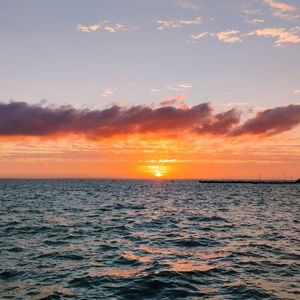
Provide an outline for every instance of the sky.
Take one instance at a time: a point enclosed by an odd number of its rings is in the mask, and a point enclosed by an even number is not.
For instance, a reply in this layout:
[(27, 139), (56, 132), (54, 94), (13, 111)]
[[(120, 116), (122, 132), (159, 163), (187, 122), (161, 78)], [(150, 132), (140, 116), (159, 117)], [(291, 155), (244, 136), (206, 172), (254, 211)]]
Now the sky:
[(89, 177), (94, 178), (193, 178), (293, 179), (300, 177), (300, 3), (296, 0), (153, 0), (149, 1), (133, 0), (0, 0), (0, 177), (7, 178)]

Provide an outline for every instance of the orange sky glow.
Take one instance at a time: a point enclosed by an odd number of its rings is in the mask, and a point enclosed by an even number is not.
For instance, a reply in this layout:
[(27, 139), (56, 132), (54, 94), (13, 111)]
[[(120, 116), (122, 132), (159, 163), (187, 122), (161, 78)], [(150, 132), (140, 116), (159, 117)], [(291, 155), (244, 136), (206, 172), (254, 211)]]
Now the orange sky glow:
[(299, 177), (300, 163), (299, 165), (300, 151), (299, 130), (295, 129), (290, 132), (270, 137), (243, 136), (238, 138), (207, 136), (198, 136), (194, 134), (182, 134), (182, 136), (162, 135), (158, 133), (115, 136), (98, 140), (90, 140), (83, 137), (74, 136), (38, 137), (2, 137), (0, 147), (0, 177), (5, 178), (126, 178), (153, 179), (203, 179), (207, 178), (248, 179), (293, 179)]

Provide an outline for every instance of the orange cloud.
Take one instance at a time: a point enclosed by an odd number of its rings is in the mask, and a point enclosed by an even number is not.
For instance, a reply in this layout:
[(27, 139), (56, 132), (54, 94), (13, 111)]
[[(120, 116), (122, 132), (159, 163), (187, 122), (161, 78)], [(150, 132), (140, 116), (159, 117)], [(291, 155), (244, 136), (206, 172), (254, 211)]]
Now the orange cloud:
[(299, 16), (294, 14), (295, 10), (296, 12), (296, 7), (293, 6), (289, 4), (283, 2), (279, 2), (272, 0), (264, 0), (264, 1), (270, 8), (274, 17), (278, 17), (284, 19), (293, 20), (298, 18)]
[(298, 33), (300, 30), (300, 28), (296, 27), (291, 29), (279, 28), (268, 28), (258, 29), (249, 33), (245, 34), (248, 36), (257, 36), (270, 37), (274, 37), (278, 39), (275, 41), (275, 45), (278, 46), (282, 46), (283, 44), (290, 43), (299, 43), (300, 41), (300, 37)]
[(278, 2), (271, 0), (265, 0), (265, 3), (269, 5), (272, 8), (284, 11), (293, 11), (295, 10), (295, 6), (294, 8), (293, 6), (282, 2)]
[(237, 36), (238, 33), (239, 35), (239, 31), (237, 30), (227, 30), (225, 31), (219, 32), (215, 34), (219, 40), (224, 42), (227, 43), (233, 43), (240, 42), (242, 41), (240, 37)]

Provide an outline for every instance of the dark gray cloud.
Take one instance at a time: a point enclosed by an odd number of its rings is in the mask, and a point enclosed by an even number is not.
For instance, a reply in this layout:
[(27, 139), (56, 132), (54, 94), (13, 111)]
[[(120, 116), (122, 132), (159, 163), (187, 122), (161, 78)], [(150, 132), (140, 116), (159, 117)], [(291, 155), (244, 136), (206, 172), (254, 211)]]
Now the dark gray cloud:
[(261, 135), (273, 135), (278, 134), (282, 132), (290, 130), (294, 127), (300, 124), (300, 105), (291, 105), (269, 109), (258, 113), (255, 117), (248, 120), (242, 125), (238, 127), (233, 130), (232, 135), (250, 134)]
[(92, 138), (98, 138), (122, 134), (128, 134), (154, 132), (196, 132), (200, 134), (206, 134), (236, 136), (244, 134), (265, 135), (277, 134), (291, 129), (300, 123), (300, 105), (292, 105), (265, 110), (242, 124), (240, 122), (240, 111), (233, 109), (220, 113), (214, 113), (209, 103), (204, 103), (183, 109), (170, 106), (155, 108), (140, 105), (126, 108), (115, 106), (100, 110), (76, 109), (70, 106), (52, 107), (46, 107), (39, 105), (30, 105), (24, 102), (11, 102), (7, 103), (0, 103), (0, 136), (43, 136), (77, 134)]

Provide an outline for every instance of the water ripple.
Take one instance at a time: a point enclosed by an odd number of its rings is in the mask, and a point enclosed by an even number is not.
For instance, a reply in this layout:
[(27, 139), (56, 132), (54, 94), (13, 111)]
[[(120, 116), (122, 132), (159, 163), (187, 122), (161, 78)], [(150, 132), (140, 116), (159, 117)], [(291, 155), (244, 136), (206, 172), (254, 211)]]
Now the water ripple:
[(300, 226), (299, 185), (204, 184), (193, 181), (161, 181), (59, 180), (0, 180), (0, 224), (1, 228), (0, 241), (1, 266), (0, 273), (0, 299), (215, 299), (300, 299)]

